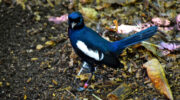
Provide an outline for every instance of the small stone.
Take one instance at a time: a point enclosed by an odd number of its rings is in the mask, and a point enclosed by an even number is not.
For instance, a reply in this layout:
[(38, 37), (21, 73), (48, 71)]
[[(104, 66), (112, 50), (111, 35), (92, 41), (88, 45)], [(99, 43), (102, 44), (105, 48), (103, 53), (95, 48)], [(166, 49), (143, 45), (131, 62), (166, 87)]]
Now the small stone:
[(44, 46), (40, 44), (39, 43), (36, 47), (37, 50), (41, 50)]
[(6, 82), (6, 86), (10, 86), (10, 83), (8, 82)]
[(47, 38), (43, 37), (42, 36), (41, 41), (45, 41), (46, 39)]
[(83, 100), (88, 100), (88, 98), (83, 98)]
[(28, 53), (32, 53), (34, 51), (31, 49), (25, 51)]
[(51, 27), (51, 29), (55, 29), (55, 27)]

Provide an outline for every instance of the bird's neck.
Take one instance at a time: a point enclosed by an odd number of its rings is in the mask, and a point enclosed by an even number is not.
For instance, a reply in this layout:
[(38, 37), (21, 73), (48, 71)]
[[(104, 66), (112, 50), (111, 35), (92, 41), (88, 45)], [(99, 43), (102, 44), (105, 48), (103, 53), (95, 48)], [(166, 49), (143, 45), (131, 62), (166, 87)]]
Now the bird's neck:
[(70, 30), (74, 30), (74, 31), (83, 29), (85, 26), (85, 24), (84, 23), (80, 23), (82, 24), (75, 26), (73, 29), (70, 25), (69, 28)]
[(82, 26), (72, 28), (70, 27), (67, 29), (72, 32), (78, 31), (81, 30), (87, 26), (84, 25)]
[(72, 29), (71, 27), (68, 27), (68, 33), (69, 37), (73, 34), (79, 33), (79, 31), (83, 31), (82, 30), (85, 26), (84, 27), (76, 29)]

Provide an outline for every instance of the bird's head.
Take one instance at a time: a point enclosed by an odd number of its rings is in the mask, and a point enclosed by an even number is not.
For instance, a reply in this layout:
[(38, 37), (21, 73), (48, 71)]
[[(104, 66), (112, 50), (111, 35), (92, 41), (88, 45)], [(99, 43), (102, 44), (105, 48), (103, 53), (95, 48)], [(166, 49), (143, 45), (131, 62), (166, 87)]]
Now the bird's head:
[(75, 29), (74, 30), (80, 29), (84, 27), (84, 22), (82, 14), (78, 12), (74, 12), (70, 14), (69, 13), (68, 20), (69, 28), (71, 29)]

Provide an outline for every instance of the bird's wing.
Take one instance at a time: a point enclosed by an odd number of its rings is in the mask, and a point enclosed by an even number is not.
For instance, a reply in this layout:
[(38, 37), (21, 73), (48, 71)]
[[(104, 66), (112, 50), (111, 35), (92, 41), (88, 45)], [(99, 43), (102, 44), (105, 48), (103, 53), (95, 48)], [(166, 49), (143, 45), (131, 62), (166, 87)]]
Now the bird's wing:
[(95, 59), (96, 61), (100, 61), (104, 59), (104, 57), (108, 52), (108, 45), (111, 43), (109, 42), (108, 41), (104, 39), (100, 36), (94, 31), (88, 28), (86, 28), (80, 40), (77, 40), (76, 44), (79, 50), (83, 52), (83, 53), (91, 58)]
[(76, 44), (79, 50), (83, 52), (83, 53), (91, 58), (96, 59), (94, 60), (99, 61), (103, 60), (104, 56), (104, 54), (99, 48), (95, 49), (97, 47), (92, 46), (94, 47), (88, 45), (84, 42), (80, 40), (78, 40)]

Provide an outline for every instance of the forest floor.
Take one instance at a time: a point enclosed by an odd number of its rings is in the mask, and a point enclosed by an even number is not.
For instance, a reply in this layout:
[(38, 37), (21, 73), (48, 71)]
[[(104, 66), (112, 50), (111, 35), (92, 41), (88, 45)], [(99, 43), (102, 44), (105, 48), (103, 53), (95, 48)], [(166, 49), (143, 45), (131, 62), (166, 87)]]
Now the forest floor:
[[(59, 24), (55, 24), (48, 21), (48, 16), (60, 16), (66, 13), (69, 13), (68, 8), (63, 5), (60, 5), (52, 9), (47, 7), (35, 6), (31, 10), (23, 10), (21, 6), (12, 6), (1, 2), (0, 7), (0, 99), (3, 100), (41, 99), (42, 100), (60, 99), (64, 100), (83, 99), (88, 98), (89, 100), (93, 100), (96, 98), (91, 94), (93, 94), (103, 99), (106, 99), (107, 94), (114, 90), (116, 88), (123, 83), (130, 84), (131, 94), (125, 99), (134, 100), (163, 100), (167, 98), (158, 92), (153, 86), (149, 79), (145, 69), (141, 67), (147, 60), (143, 57), (144, 55), (145, 48), (141, 46), (133, 49), (133, 53), (131, 48), (126, 50), (128, 54), (125, 56), (128, 64), (126, 68), (122, 69), (115, 69), (104, 66), (96, 69), (95, 79), (91, 81), (91, 84), (95, 86), (93, 89), (88, 89), (82, 92), (75, 90), (79, 86), (83, 86), (85, 81), (78, 80), (75, 84), (75, 78), (77, 74), (81, 67), (80, 58), (76, 56), (71, 46), (68, 36), (67, 30), (68, 26), (66, 22)], [(173, 95), (176, 100), (180, 99), (180, 79), (179, 74), (180, 70), (177, 64), (178, 60), (177, 58), (173, 59), (169, 58), (170, 60), (163, 59), (161, 62), (169, 67), (165, 68), (166, 72), (166, 77), (170, 85)], [(42, 49), (38, 50), (37, 48), (38, 44), (42, 46)], [(177, 55), (177, 52), (173, 53)], [(165, 60), (167, 62), (162, 62)]]

